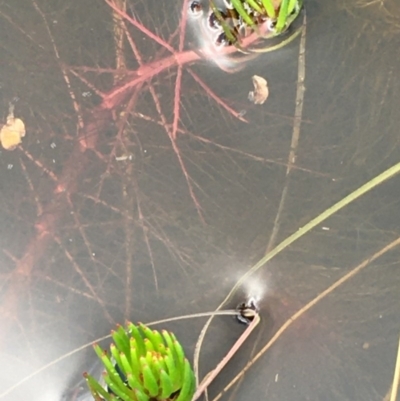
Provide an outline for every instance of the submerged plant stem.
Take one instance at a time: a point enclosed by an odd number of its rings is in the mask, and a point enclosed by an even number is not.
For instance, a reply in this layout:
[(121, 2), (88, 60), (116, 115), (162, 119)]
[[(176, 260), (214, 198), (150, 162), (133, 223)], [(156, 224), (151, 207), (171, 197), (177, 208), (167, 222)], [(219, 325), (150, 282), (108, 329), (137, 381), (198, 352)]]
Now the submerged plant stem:
[[(374, 188), (385, 181), (391, 178), (400, 172), (400, 162), (399, 162), (363, 185), (326, 210), (297, 231), (288, 237), (272, 250), (266, 254), (263, 258), (245, 273), (237, 282), (216, 310), (221, 310), (245, 281), (274, 257), (311, 230), (324, 221), (349, 204)], [(198, 374), (198, 369), (196, 369), (196, 365), (199, 358), (199, 355), (195, 353), (194, 357), (195, 363), (194, 368), (196, 376)], [(203, 330), (207, 330), (214, 316), (211, 316), (205, 325)], [(199, 349), (201, 348), (201, 344), (199, 344)]]
[(390, 401), (396, 401), (397, 397), (397, 395), (400, 379), (400, 336), (399, 339), (398, 349), (396, 362), (394, 374), (392, 388), (390, 399)]
[(285, 178), (285, 184), (281, 196), (271, 235), (266, 248), (265, 254), (269, 253), (275, 244), (276, 239), (279, 231), (281, 216), (284, 209), (289, 188), (291, 173), (296, 162), (297, 151), (300, 135), (300, 131), (303, 113), (304, 95), (305, 89), (304, 85), (305, 77), (305, 56), (306, 34), (306, 15), (304, 15), (303, 27), (300, 40), (298, 63), (298, 72), (295, 109), (294, 122), (292, 134), (292, 137)]
[[(57, 358), (41, 367), (30, 374), (26, 376), (12, 386), (5, 390), (0, 393), (0, 399), (5, 396), (9, 394), (21, 385), (49, 368), (79, 352), (84, 350), (92, 346), (97, 343), (111, 338), (113, 336), (111, 334), (107, 334), (107, 335), (100, 337), (70, 351)], [(178, 321), (186, 319), (196, 318), (200, 317), (219, 316), (234, 316), (238, 314), (237, 310), (229, 309), (231, 310), (222, 310), (192, 314), (179, 316), (168, 318), (146, 323), (147, 326), (152, 326), (169, 322)]]
[[(369, 257), (326, 289), (312, 300), (296, 312), (284, 323), (267, 343), (245, 367), (240, 373), (235, 376), (228, 385), (224, 388), (222, 392), (215, 397), (212, 401), (216, 401), (220, 399), (224, 393), (232, 387), (238, 380), (242, 378), (247, 371), (279, 338), (292, 324), (320, 301), (357, 274), (367, 266), (387, 252), (400, 245), (400, 237), (399, 237), (371, 256)], [(398, 383), (400, 372), (400, 365), (398, 357), (396, 371), (394, 376), (393, 389), (395, 385), (395, 379)], [(391, 398), (390, 401), (394, 401), (396, 400)]]
[(326, 210), (287, 238), (283, 241), (267, 254), (247, 272), (241, 277), (218, 308), (217, 310), (221, 309), (225, 303), (226, 303), (245, 281), (245, 280), (262, 267), (275, 256), (284, 250), (290, 245), (324, 221), (346, 206), (360, 197), (385, 181), (400, 173), (400, 162), (399, 162), (363, 185)]
[(196, 401), (220, 372), (225, 366), (241, 346), (251, 333), (260, 321), (260, 317), (257, 313), (253, 320), (247, 328), (242, 334), (222, 360), (218, 364), (215, 369), (210, 372), (201, 383), (197, 389), (191, 401)]

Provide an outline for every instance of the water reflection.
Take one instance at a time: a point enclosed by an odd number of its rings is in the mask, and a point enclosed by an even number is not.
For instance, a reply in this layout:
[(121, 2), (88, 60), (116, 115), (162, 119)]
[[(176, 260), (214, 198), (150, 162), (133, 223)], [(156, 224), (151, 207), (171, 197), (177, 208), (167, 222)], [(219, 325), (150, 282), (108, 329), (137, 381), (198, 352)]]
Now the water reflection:
[[(147, 0), (127, 7), (131, 20), (125, 24), (130, 36), (115, 32), (110, 4), (88, 1), (56, 7), (44, 1), (0, 5), (0, 32), (4, 52), (1, 85), (2, 111), (6, 118), (9, 100), (19, 95), (18, 116), (25, 122), (26, 132), (22, 145), (11, 152), (2, 152), (0, 163), (1, 206), (1, 272), (0, 342), (6, 387), (0, 389), (0, 394), (28, 375), (85, 343), (108, 333), (113, 324), (129, 319), (145, 322), (163, 317), (215, 309), (244, 271), (263, 255), (275, 226), (276, 244), (357, 187), (399, 160), (398, 70), (397, 66), (398, 28), (393, 2), (349, 5), (345, 3), (306, 3), (308, 21), (304, 104), (295, 160), (290, 177), (286, 178), (295, 117), (299, 45), (297, 41), (279, 51), (261, 56), (234, 75), (221, 71), (200, 56), (189, 33), (186, 37), (186, 50), (179, 51), (179, 25), (182, 4)], [(356, 400), (383, 399), (390, 385), (398, 334), (399, 300), (398, 250), (391, 251), (326, 298), (290, 327), (267, 353), (250, 369), (239, 387), (225, 393), (221, 398), (242, 400), (247, 398)], [(334, 216), (275, 258), (257, 277), (268, 285), (260, 314), (271, 314), (210, 388), (212, 400), (290, 316), (345, 273), (399, 236), (398, 183), (395, 177)], [(89, 347), (77, 354), (49, 367), (0, 399), (57, 399), (91, 363)], [(201, 354), (201, 374), (210, 371), (244, 329), (229, 318), (214, 319)], [(170, 325), (191, 354), (205, 319)], [(263, 106), (252, 105), (247, 98), (252, 75), (266, 77), (271, 94)], [(288, 193), (276, 224), (284, 187)]]

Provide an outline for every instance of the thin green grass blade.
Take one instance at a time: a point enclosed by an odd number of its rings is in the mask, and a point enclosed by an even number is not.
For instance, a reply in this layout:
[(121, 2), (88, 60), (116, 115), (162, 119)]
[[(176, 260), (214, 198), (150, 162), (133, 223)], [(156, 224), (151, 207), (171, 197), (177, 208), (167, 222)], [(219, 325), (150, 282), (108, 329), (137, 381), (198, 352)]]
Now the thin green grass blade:
[(129, 373), (127, 375), (128, 384), (130, 387), (130, 388), (134, 390), (134, 393), (137, 390), (143, 392), (143, 394), (145, 390), (144, 390), (143, 386), (135, 376)]
[(286, 25), (288, 13), (288, 8), (289, 0), (282, 0), (281, 6), (280, 7), (277, 21), (276, 25), (276, 29), (277, 33), (281, 33), (284, 29)]
[(153, 346), (153, 350), (157, 350), (161, 338), (161, 342), (163, 342), (163, 340), (161, 336), (157, 336), (157, 331), (154, 331), (149, 328), (143, 324), (141, 322), (140, 327), (140, 329), (143, 333), (145, 338), (146, 338), (151, 342)]
[(152, 331), (154, 337), (157, 344), (157, 346), (155, 346), (155, 351), (160, 352), (162, 355), (162, 351), (165, 350), (165, 345), (164, 340), (160, 332), (155, 330)]
[(147, 353), (151, 353), (155, 351), (155, 349), (153, 343), (147, 338), (145, 338), (144, 341), (144, 343), (146, 351), (145, 355), (147, 355)]
[[(246, 0), (246, 3), (254, 10), (260, 13), (261, 14), (263, 14), (263, 10), (258, 3), (254, 0)], [(266, 0), (269, 1), (271, 0)]]
[(210, 4), (212, 10), (216, 16), (219, 22), (220, 22), (224, 32), (227, 38), (231, 43), (235, 44), (239, 41), (238, 40), (231, 28), (225, 21), (219, 10), (215, 5), (213, 1), (211, 1)]
[(241, 0), (231, 0), (232, 4), (235, 9), (247, 24), (251, 27), (253, 27), (255, 24), (253, 20), (246, 11), (243, 6)]
[(124, 327), (120, 325), (117, 325), (117, 329), (115, 333), (114, 331), (113, 340), (118, 339), (119, 343), (115, 342), (119, 349), (123, 352), (128, 356), (129, 354), (129, 337)]
[(129, 390), (127, 386), (123, 385), (122, 386), (116, 383), (113, 379), (113, 378), (108, 375), (105, 375), (105, 381), (107, 385), (116, 396), (120, 398), (124, 401), (132, 401), (133, 396), (133, 392)]
[(150, 401), (150, 398), (143, 392), (139, 390), (135, 389), (135, 393), (136, 399), (134, 400), (141, 401)]
[(160, 377), (161, 371), (163, 367), (161, 363), (160, 362), (159, 358), (158, 358), (154, 356), (152, 359), (152, 363), (150, 366), (152, 370), (157, 381), (158, 382), (160, 382)]
[(121, 366), (121, 369), (126, 376), (129, 374), (134, 375), (131, 365), (127, 357), (124, 353), (121, 352), (119, 355), (119, 359), (121, 363), (120, 368)]
[(148, 364), (147, 365), (147, 361), (145, 357), (141, 357), (140, 360), (142, 376), (143, 376), (143, 381), (144, 387), (149, 393), (151, 397), (155, 397), (157, 396), (159, 391), (159, 387), (157, 381), (157, 380)]
[(274, 19), (276, 19), (276, 14), (275, 9), (273, 5), (272, 0), (261, 0), (262, 3), (264, 8), (267, 13), (269, 18)]
[(310, 221), (304, 226), (300, 228), (294, 233), (288, 237), (267, 254), (257, 263), (244, 274), (237, 282), (220, 305), (220, 309), (224, 305), (248, 278), (274, 257), (285, 249), (297, 240), (327, 219), (357, 199), (385, 181), (400, 173), (400, 162), (393, 166), (369, 181), (351, 193)]
[(278, 50), (286, 46), (287, 45), (299, 36), (302, 31), (303, 27), (302, 25), (300, 28), (299, 28), (292, 34), (287, 38), (281, 42), (275, 45), (271, 46), (267, 46), (263, 48), (257, 49), (250, 49), (249, 51), (253, 53), (266, 53)]
[[(119, 367), (124, 371), (124, 368), (123, 368), (120, 356), (120, 352), (113, 342), (110, 346), (111, 355), (112, 355), (116, 362)], [(126, 373), (125, 371), (124, 373)]]
[(173, 392), (173, 383), (171, 379), (165, 370), (160, 370), (160, 375), (161, 399), (168, 399)]
[(102, 362), (104, 366), (107, 373), (107, 375), (105, 375), (105, 379), (109, 378), (113, 383), (123, 391), (125, 392), (126, 387), (123, 381), (122, 380), (120, 375), (115, 368), (111, 360), (104, 350), (103, 352), (100, 347), (97, 345), (95, 345), (94, 348), (97, 355), (98, 355)]
[[(137, 356), (141, 356), (145, 355), (146, 351), (142, 335), (137, 326), (132, 323), (128, 323), (128, 331), (131, 336), (130, 341), (130, 348), (132, 351), (132, 345), (137, 351)], [(134, 339), (134, 342), (131, 341)]]
[(140, 356), (136, 347), (136, 342), (132, 337), (130, 343), (131, 341), (130, 356), (131, 354), (130, 360), (130, 364), (132, 372), (136, 379), (140, 380), (140, 367), (139, 358)]
[(193, 386), (194, 378), (192, 370), (190, 365), (187, 359), (186, 360), (185, 358), (183, 367), (184, 371), (183, 380), (183, 384), (179, 394), (175, 401), (185, 401), (192, 398), (193, 394), (191, 394), (193, 391)]
[(91, 392), (93, 397), (95, 398), (99, 396), (103, 398), (103, 399), (107, 401), (111, 401), (111, 394), (106, 391), (93, 377), (86, 373), (85, 372), (84, 376)]
[(298, 0), (289, 0), (288, 8), (288, 12), (287, 10), (289, 16), (291, 15), (295, 8), (298, 2)]
[(166, 351), (167, 355), (164, 358), (168, 370), (168, 374), (173, 384), (173, 390), (174, 392), (178, 390), (181, 386), (181, 375), (177, 368), (175, 364), (174, 357), (171, 349), (169, 347)]
[[(299, 15), (303, 5), (303, 1), (301, 0), (294, 1), (295, 0), (290, 0), (289, 3), (288, 10), (288, 14), (286, 24), (286, 28), (288, 28)], [(294, 5), (292, 6), (291, 5), (292, 2), (294, 2)], [(290, 6), (291, 7), (293, 7), (291, 10)]]

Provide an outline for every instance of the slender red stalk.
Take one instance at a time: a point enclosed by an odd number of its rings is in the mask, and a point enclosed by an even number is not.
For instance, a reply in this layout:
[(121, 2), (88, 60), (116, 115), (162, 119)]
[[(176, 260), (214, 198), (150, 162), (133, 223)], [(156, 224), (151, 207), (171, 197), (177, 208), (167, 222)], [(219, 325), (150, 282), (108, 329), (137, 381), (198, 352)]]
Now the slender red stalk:
[(201, 383), (197, 389), (191, 401), (196, 401), (216, 377), (242, 345), (249, 336), (254, 329), (258, 324), (260, 320), (259, 314), (256, 314), (253, 320), (225, 356), (218, 364), (215, 369), (211, 371)]

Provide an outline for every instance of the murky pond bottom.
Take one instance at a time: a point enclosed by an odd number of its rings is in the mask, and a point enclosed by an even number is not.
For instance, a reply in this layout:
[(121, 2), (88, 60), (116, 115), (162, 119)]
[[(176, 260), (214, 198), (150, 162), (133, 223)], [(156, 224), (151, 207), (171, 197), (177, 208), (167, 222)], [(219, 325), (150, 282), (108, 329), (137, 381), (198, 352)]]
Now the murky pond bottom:
[[(236, 283), (265, 253), (348, 194), (398, 161), (398, 67), (393, 54), (398, 47), (398, 23), (393, 2), (354, 5), (306, 2), (307, 29), (301, 53), (301, 37), (275, 52), (258, 56), (233, 73), (221, 70), (211, 62), (202, 60), (198, 41), (188, 26), (183, 50), (179, 46), (182, 1), (172, 6), (162, 1), (128, 2), (123, 25), (114, 24), (121, 15), (112, 11), (112, 3), (86, 0), (77, 5), (50, 5), (43, 1), (16, 2), (0, 6), (1, 32), (5, 52), (0, 93), (4, 124), (11, 100), (18, 95), (14, 116), (25, 123), (26, 134), (15, 149), (0, 151), (1, 212), (0, 356), (0, 400), (57, 400), (97, 358), (88, 344), (127, 319), (146, 322), (168, 317), (215, 310)], [(398, 177), (392, 178), (344, 208), (285, 249), (254, 274), (252, 280), (263, 289), (259, 325), (209, 388), (210, 399), (383, 400), (391, 385), (398, 339), (399, 303), (398, 248), (384, 249), (399, 238)], [(212, 370), (246, 328), (229, 316), (215, 317), (205, 338), (200, 357), (201, 376)], [(164, 324), (180, 338), (190, 358), (206, 317)], [(266, 78), (270, 94), (263, 105), (248, 101), (254, 75)], [(295, 319), (294, 314), (363, 262), (365, 266)], [(234, 308), (255, 288), (244, 284), (225, 307)], [(299, 103), (300, 75), (304, 74), (304, 91)], [(234, 379), (251, 362), (244, 376)]]

